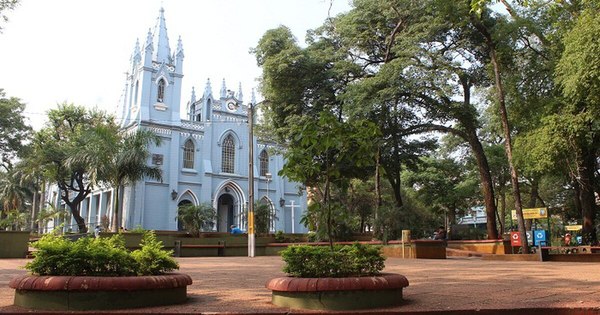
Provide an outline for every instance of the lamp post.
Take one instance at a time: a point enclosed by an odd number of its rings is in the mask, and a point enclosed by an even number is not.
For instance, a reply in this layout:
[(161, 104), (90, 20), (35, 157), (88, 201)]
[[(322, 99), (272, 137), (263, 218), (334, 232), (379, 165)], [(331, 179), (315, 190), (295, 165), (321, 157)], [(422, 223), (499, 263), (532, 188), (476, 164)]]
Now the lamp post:
[(254, 173), (253, 169), (254, 165), (253, 161), (254, 159), (253, 131), (253, 121), (254, 119), (253, 114), (254, 108), (256, 105), (251, 102), (248, 106), (248, 113), (249, 135), (249, 154), (248, 187), (249, 191), (248, 218), (248, 257), (255, 257), (255, 244), (254, 221)]

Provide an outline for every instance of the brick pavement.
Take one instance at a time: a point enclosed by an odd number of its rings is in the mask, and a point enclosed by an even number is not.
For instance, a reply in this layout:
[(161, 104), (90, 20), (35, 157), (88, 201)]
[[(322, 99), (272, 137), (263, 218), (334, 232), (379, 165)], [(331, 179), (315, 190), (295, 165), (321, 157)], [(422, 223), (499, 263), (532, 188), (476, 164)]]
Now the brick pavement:
[[(430, 312), (453, 314), (475, 313), (480, 314), (600, 314), (600, 265), (596, 263), (523, 262), (484, 261), (476, 258), (452, 258), (444, 260), (410, 259), (389, 258), (386, 262), (386, 272), (405, 274), (411, 285), (404, 290), (405, 304), (399, 307), (366, 311), (361, 313), (385, 313), (426, 314)], [(282, 276), (282, 262), (279, 257), (204, 257), (200, 258), (177, 258), (181, 265), (181, 272), (190, 274), (195, 282), (188, 289), (189, 302), (182, 305), (114, 311), (117, 313), (248, 313), (279, 314), (300, 313), (304, 311), (276, 307), (270, 304), (270, 292), (263, 287), (271, 277)], [(15, 276), (26, 272), (20, 267), (27, 263), (26, 259), (2, 259), (0, 263), (0, 313), (28, 312), (12, 305), (13, 291), (8, 288), (8, 281)]]

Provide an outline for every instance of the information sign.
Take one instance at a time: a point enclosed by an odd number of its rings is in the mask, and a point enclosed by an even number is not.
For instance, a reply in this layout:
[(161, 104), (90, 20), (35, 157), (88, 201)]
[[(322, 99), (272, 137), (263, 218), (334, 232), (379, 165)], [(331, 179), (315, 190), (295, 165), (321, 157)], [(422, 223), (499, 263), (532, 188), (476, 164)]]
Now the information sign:
[(567, 231), (578, 231), (582, 229), (582, 225), (569, 225), (565, 226), (565, 228)]
[[(524, 219), (540, 219), (547, 218), (548, 215), (547, 208), (525, 208), (527, 209), (523, 209), (523, 215)], [(512, 210), (511, 212), (513, 220), (517, 220), (516, 210)]]
[(520, 233), (518, 232), (510, 232), (511, 240), (511, 246), (515, 247), (522, 246), (522, 242), (520, 237)]

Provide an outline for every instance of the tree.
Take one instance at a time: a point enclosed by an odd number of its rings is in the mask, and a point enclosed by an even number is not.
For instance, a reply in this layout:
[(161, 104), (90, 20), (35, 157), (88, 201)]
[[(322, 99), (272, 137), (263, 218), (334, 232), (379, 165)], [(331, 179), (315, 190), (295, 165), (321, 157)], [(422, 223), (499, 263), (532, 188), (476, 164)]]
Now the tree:
[(549, 122), (553, 122), (555, 130), (560, 130), (562, 138), (566, 142), (562, 149), (572, 150), (576, 163), (575, 173), (576, 183), (580, 187), (579, 195), (581, 204), (583, 221), (583, 233), (586, 238), (586, 243), (596, 243), (597, 237), (595, 223), (597, 209), (595, 191), (599, 194), (597, 173), (600, 148), (600, 45), (596, 39), (600, 31), (598, 9), (593, 3), (583, 10), (572, 28), (564, 34), (563, 41), (565, 49), (557, 65), (557, 81), (565, 98), (565, 105), (558, 114), (550, 117)]
[(87, 110), (83, 107), (70, 104), (60, 104), (58, 109), (50, 110), (48, 114), (49, 121), (43, 129), (36, 133), (32, 145), (31, 161), (41, 169), (48, 180), (57, 184), (60, 194), (60, 199), (68, 206), (73, 217), (76, 222), (81, 233), (87, 233), (87, 227), (85, 221), (80, 214), (80, 204), (89, 194), (92, 190), (96, 181), (98, 170), (102, 168), (102, 164), (88, 164), (85, 160), (79, 161), (70, 158), (74, 156), (87, 154), (84, 150), (102, 153), (98, 148), (107, 148), (115, 142), (98, 142), (91, 143), (89, 139), (106, 139), (99, 136), (92, 136), (92, 134), (101, 134), (111, 130), (116, 134), (117, 128), (112, 117), (94, 110)]
[(450, 228), (449, 239), (452, 234), (452, 225), (456, 223), (456, 214), (473, 205), (473, 196), (476, 195), (477, 188), (477, 180), (471, 175), (466, 167), (449, 158), (441, 158), (425, 157), (422, 164), (415, 172), (405, 172), (405, 181), (414, 188), (419, 199), (425, 201), (432, 212), (447, 218)]
[(208, 203), (203, 203), (198, 205), (188, 204), (178, 207), (178, 214), (177, 218), (181, 221), (190, 234), (194, 236), (199, 236), (200, 232), (204, 230), (212, 230), (213, 227), (217, 218), (216, 210)]
[(274, 220), (277, 220), (275, 213), (269, 204), (263, 200), (255, 202), (254, 209), (254, 222), (256, 233), (266, 234), (270, 232), (273, 225)]
[[(25, 144), (29, 139), (31, 135), (31, 128), (25, 124), (23, 113), (25, 106), (18, 98), (13, 97), (7, 98), (3, 89), (0, 89), (0, 164), (6, 170), (10, 169), (17, 155), (22, 153)], [(1, 3), (0, 10), (1, 12)]]
[(89, 171), (89, 181), (94, 185), (103, 184), (113, 188), (113, 206), (111, 230), (116, 233), (121, 225), (122, 209), (121, 199), (125, 185), (133, 185), (141, 179), (146, 178), (162, 181), (162, 173), (159, 167), (148, 166), (148, 160), (150, 155), (149, 148), (151, 144), (159, 146), (161, 142), (160, 137), (148, 130), (139, 130), (133, 133), (117, 132), (112, 125), (97, 128), (95, 132), (87, 133), (84, 146), (65, 161), (67, 166), (86, 165), (94, 165)]
[(293, 136), (287, 149), (284, 153), (286, 162), (279, 174), (286, 176), (292, 180), (300, 182), (313, 190), (320, 213), (324, 219), (330, 244), (333, 249), (333, 225), (334, 219), (332, 215), (337, 205), (331, 200), (332, 186), (344, 189), (348, 187), (349, 180), (357, 177), (361, 168), (374, 164), (374, 144), (372, 139), (378, 137), (378, 131), (373, 124), (365, 121), (340, 121), (330, 113), (325, 111), (320, 113), (319, 120), (305, 119), (304, 124), (291, 126), (290, 131)]
[(8, 10), (12, 10), (19, 4), (20, 0), (0, 0), (0, 33), (2, 33), (3, 29), (2, 23), (3, 25), (3, 23), (8, 21), (8, 16), (7, 18), (6, 11)]

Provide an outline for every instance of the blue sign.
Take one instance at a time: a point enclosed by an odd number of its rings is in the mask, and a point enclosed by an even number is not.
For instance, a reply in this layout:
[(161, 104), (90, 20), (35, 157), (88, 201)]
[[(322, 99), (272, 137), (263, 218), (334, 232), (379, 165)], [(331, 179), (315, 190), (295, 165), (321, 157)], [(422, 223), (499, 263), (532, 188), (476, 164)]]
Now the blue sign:
[(542, 246), (546, 246), (548, 241), (547, 237), (547, 233), (546, 230), (535, 230), (534, 232), (533, 230), (534, 238), (534, 245), (536, 246), (540, 245)]

